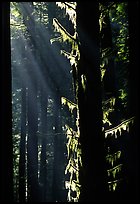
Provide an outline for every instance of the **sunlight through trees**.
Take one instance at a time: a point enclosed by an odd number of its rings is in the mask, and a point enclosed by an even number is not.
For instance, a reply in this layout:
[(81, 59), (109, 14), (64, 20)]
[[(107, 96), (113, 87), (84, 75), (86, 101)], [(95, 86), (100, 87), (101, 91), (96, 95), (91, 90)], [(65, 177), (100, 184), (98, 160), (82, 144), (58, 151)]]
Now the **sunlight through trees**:
[(0, 9), (1, 43), (2, 47), (1, 66), (1, 81), (2, 93), (0, 109), (2, 118), (0, 131), (1, 137), (1, 178), (2, 194), (0, 202), (80, 202), (87, 201), (92, 202), (107, 201), (135, 201), (138, 197), (138, 89), (138, 73), (136, 69), (139, 65), (138, 52), (138, 22), (139, 3), (135, 0), (132, 4), (126, 1), (120, 2), (96, 2), (2, 2)]

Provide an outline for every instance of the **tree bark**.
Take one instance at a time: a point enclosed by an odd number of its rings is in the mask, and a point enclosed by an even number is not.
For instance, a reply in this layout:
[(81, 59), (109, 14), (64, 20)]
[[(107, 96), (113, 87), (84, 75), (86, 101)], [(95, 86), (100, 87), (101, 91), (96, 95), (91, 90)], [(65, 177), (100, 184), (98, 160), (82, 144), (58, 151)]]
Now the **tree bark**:
[[(86, 201), (91, 202), (96, 201), (104, 201), (106, 190), (106, 183), (105, 179), (106, 177), (105, 164), (104, 141), (104, 136), (102, 133), (102, 109), (101, 84), (100, 67), (99, 58), (100, 60), (99, 51), (99, 6), (97, 2), (91, 3), (87, 2), (81, 2), (77, 4), (77, 29), (80, 42), (80, 59), (78, 67), (78, 100), (80, 123), (80, 138), (82, 150), (82, 162), (83, 166), (80, 172), (80, 178), (81, 188), (80, 201)], [(85, 78), (85, 89), (83, 89), (82, 78)]]
[(12, 91), (11, 90), (11, 57), (10, 36), (10, 2), (1, 2), (0, 9), (0, 29), (1, 27), (0, 38), (1, 49), (0, 62), (1, 71), (0, 78), (1, 95), (0, 112), (1, 116), (0, 135), (0, 150), (1, 178), (1, 192), (0, 201), (1, 203), (6, 202), (11, 203), (13, 200), (13, 156), (12, 135), (12, 105), (11, 103), (12, 99), (11, 95)]
[(52, 192), (53, 202), (61, 202), (63, 201), (62, 194), (62, 180), (60, 179), (63, 179), (62, 168), (62, 167), (64, 164), (64, 151), (63, 147), (61, 143), (62, 143), (62, 138), (61, 132), (62, 134), (61, 125), (61, 113), (60, 115), (61, 109), (61, 99), (60, 95), (56, 92), (54, 98), (54, 124), (55, 128), (54, 135), (54, 155), (53, 172), (53, 177)]
[(133, 2), (128, 2), (128, 10), (129, 30), (129, 57), (130, 61), (129, 68), (129, 82), (128, 80), (129, 90), (128, 110), (130, 117), (135, 115), (134, 123), (131, 129), (130, 130), (130, 134), (131, 136), (129, 146), (129, 162), (128, 166), (129, 172), (129, 178), (128, 176), (129, 184), (128, 182), (129, 188), (129, 198), (133, 201), (134, 201), (138, 200), (139, 196), (139, 158), (139, 150), (138, 152), (139, 145), (138, 140), (139, 142), (139, 137), (138, 139), (139, 133), (139, 90), (140, 92), (139, 86), (140, 88), (139, 81), (139, 71), (138, 71), (140, 66), (139, 59), (139, 30), (140, 26), (139, 25), (140, 23), (139, 18), (140, 20), (139, 11), (139, 1), (131, 1)]

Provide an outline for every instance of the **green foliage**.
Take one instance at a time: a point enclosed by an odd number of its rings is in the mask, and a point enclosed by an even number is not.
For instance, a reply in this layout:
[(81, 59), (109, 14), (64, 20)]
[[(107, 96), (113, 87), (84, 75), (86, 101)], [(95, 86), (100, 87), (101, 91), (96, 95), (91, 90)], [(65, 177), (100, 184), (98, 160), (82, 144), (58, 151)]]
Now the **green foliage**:
[[(103, 129), (105, 136), (105, 143), (109, 144), (108, 143), (108, 139), (113, 136), (113, 146), (117, 142), (117, 138), (122, 135), (125, 131), (129, 132), (130, 127), (134, 121), (134, 117), (128, 118), (126, 119), (127, 106), (128, 102), (128, 77), (129, 53), (128, 38), (129, 40), (128, 25), (127, 2), (102, 2), (99, 4), (100, 14), (99, 22), (100, 28), (100, 38), (101, 42), (100, 53), (100, 62), (101, 78), (103, 86), (102, 108), (103, 112)], [(118, 151), (114, 153), (109, 152), (106, 157), (106, 163), (112, 166), (112, 169), (107, 169), (108, 179), (112, 180), (108, 182), (109, 191), (115, 191), (116, 189), (122, 181), (121, 174), (122, 168), (124, 168), (123, 164), (119, 163), (119, 159), (121, 158), (121, 152), (118, 147)], [(104, 76), (108, 76), (110, 73), (113, 74), (114, 82), (113, 87), (115, 87), (113, 91), (108, 94), (105, 89)], [(110, 40), (108, 36), (113, 36)], [(110, 145), (106, 147), (110, 150)], [(116, 122), (116, 116), (119, 119)], [(118, 166), (114, 166), (117, 162)], [(112, 86), (112, 84), (109, 85)]]
[(11, 8), (10, 15), (10, 23), (11, 35), (11, 39), (16, 38), (18, 39), (23, 32), (25, 32), (26, 28), (24, 24), (23, 25), (23, 20), (20, 9), (19, 10), (18, 3), (16, 2), (11, 2), (10, 5), (10, 10)]
[(117, 51), (117, 56), (115, 58), (116, 61), (125, 61), (123, 62), (128, 63), (129, 61), (129, 52), (128, 41), (129, 37), (128, 32), (128, 24), (127, 7), (127, 2), (121, 2), (123, 3), (118, 3), (114, 5), (110, 11), (110, 18), (113, 28), (112, 26), (113, 38), (113, 42), (115, 47)]
[[(127, 89), (128, 83), (128, 77), (129, 71), (128, 73), (129, 57), (129, 41), (128, 43), (129, 38), (128, 21), (127, 4), (129, 3), (125, 2), (120, 2), (122, 3), (118, 3), (114, 4), (112, 8), (109, 13), (110, 17), (111, 24), (112, 28), (112, 40), (114, 49), (116, 54), (115, 55), (114, 61), (115, 61), (117, 66), (116, 73), (117, 71), (116, 75), (118, 83), (118, 94), (121, 101), (125, 109), (127, 107), (127, 103), (128, 97), (127, 99), (128, 91), (128, 87)], [(123, 98), (121, 93), (126, 93), (124, 94), (123, 94)]]
[(20, 157), (19, 153), (19, 149), (21, 134), (20, 136), (21, 121), (20, 117), (21, 111), (21, 103), (20, 105), (21, 97), (21, 89), (17, 89), (12, 92), (12, 131), (13, 149), (13, 172), (14, 176), (13, 180), (14, 196), (15, 194), (16, 196), (19, 183), (19, 157)]

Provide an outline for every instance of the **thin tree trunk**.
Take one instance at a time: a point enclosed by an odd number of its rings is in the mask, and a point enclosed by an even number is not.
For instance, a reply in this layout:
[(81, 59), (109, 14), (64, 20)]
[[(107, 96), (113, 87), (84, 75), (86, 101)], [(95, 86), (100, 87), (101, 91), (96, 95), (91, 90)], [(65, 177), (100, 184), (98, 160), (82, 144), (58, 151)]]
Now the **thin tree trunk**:
[(44, 92), (44, 87), (42, 87), (41, 90), (41, 143), (42, 147), (41, 150), (40, 167), (40, 177), (41, 193), (41, 198), (42, 202), (46, 202), (46, 197), (47, 185), (46, 181), (47, 177), (47, 161), (46, 163), (47, 158), (46, 151), (47, 151), (46, 147), (47, 143), (47, 115), (48, 99), (48, 92), (47, 94), (45, 90)]
[(26, 153), (25, 144), (26, 146), (26, 88), (24, 84), (22, 87), (21, 105), (21, 134), (20, 145), (20, 149), (19, 166), (19, 202), (25, 202), (26, 185), (26, 180), (25, 176), (26, 172), (25, 168), (26, 169), (25, 165), (26, 161), (25, 157)]
[(12, 99), (11, 94), (12, 90), (11, 89), (11, 57), (10, 36), (10, 2), (1, 2), (0, 7), (0, 26), (1, 30), (0, 35), (1, 53), (0, 58), (0, 66), (1, 70), (0, 79), (1, 94), (0, 109), (1, 118), (0, 135), (0, 151), (1, 177), (0, 179), (1, 183), (1, 189), (0, 202), (2, 203), (6, 202), (11, 203), (13, 200), (13, 159), (12, 132), (12, 107), (11, 103)]
[(61, 143), (60, 139), (61, 135), (60, 136), (61, 130), (60, 111), (61, 105), (61, 101), (60, 96), (56, 94), (54, 104), (54, 121), (55, 125), (54, 142), (54, 155), (53, 172), (53, 177), (52, 192), (53, 202), (60, 202), (61, 200), (60, 196), (61, 186), (61, 177), (60, 179), (61, 171), (61, 165), (60, 167), (61, 161), (61, 152), (63, 151), (60, 147), (60, 143)]
[(38, 117), (37, 98), (37, 88), (35, 84), (34, 85), (35, 81), (33, 79), (33, 83), (29, 85), (28, 90), (28, 112), (27, 110), (28, 118), (28, 130), (27, 149), (27, 172), (28, 188), (29, 198), (28, 196), (28, 201), (33, 202), (37, 202), (39, 197), (38, 178), (38, 140), (37, 136), (38, 124)]

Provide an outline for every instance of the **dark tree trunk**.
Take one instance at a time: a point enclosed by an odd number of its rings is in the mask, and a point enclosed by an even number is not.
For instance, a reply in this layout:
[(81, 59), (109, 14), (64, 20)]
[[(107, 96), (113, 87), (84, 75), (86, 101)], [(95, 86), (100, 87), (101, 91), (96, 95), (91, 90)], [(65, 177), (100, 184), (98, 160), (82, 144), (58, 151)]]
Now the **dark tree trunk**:
[(26, 185), (26, 177), (25, 179), (26, 169), (25, 165), (26, 161), (25, 157), (26, 155), (26, 87), (24, 84), (22, 87), (21, 106), (21, 133), (20, 146), (19, 169), (19, 202), (25, 202)]
[(1, 70), (0, 79), (1, 94), (0, 109), (1, 118), (0, 135), (0, 153), (1, 177), (0, 182), (1, 180), (1, 189), (0, 202), (2, 203), (6, 202), (11, 203), (13, 200), (13, 157), (12, 136), (12, 107), (11, 103), (12, 99), (11, 94), (11, 58), (10, 37), (10, 3), (8, 2), (1, 2), (0, 7), (0, 26), (1, 30), (0, 35), (1, 53), (0, 58), (0, 66)]
[(102, 52), (105, 52), (102, 50), (108, 49), (108, 56), (105, 57), (108, 59), (108, 64), (107, 62), (104, 68), (105, 69), (106, 69), (103, 79), (103, 96), (107, 99), (111, 97), (116, 97), (116, 84), (115, 73), (115, 69), (113, 55), (112, 35), (112, 34), (110, 22), (109, 15), (109, 11), (107, 9), (108, 3), (106, 2), (102, 2), (102, 5), (103, 7), (106, 11), (104, 15), (103, 20), (102, 27), (100, 35), (100, 44)]
[(129, 30), (129, 54), (130, 58), (129, 73), (129, 94), (128, 109), (130, 116), (135, 116), (134, 124), (130, 130), (130, 136), (131, 134), (129, 149), (129, 165), (128, 163), (129, 171), (129, 178), (128, 176), (129, 183), (128, 181), (129, 189), (129, 193), (130, 200), (134, 201), (138, 200), (139, 196), (139, 179), (140, 181), (139, 172), (139, 150), (138, 152), (139, 145), (138, 140), (139, 142), (139, 90), (140, 92), (139, 86), (140, 88), (139, 79), (139, 69), (140, 65), (139, 60), (139, 38), (140, 34), (139, 32), (140, 26), (139, 5), (139, 1), (131, 1), (133, 2), (128, 2), (128, 10)]
[[(80, 46), (80, 53), (81, 57), (78, 67), (78, 84), (79, 88), (78, 93), (78, 100), (80, 123), (80, 138), (82, 150), (82, 160), (83, 166), (80, 172), (80, 182), (82, 186), (81, 191), (80, 197), (80, 201), (104, 201), (104, 198), (106, 190), (106, 183), (105, 179), (106, 177), (105, 164), (104, 141), (104, 136), (102, 133), (102, 107), (101, 86), (101, 82), (99, 58), (99, 6), (97, 2), (91, 3), (87, 2), (77, 2), (77, 25), (78, 33), (81, 45)], [(84, 77), (85, 81), (85, 91), (82, 84), (82, 83)]]
[(55, 97), (54, 106), (54, 123), (55, 127), (54, 138), (54, 155), (53, 172), (53, 179), (52, 190), (52, 194), (53, 202), (59, 202), (63, 201), (62, 196), (61, 198), (62, 185), (62, 181), (61, 179), (63, 178), (62, 171), (62, 166), (60, 165), (64, 165), (64, 159), (63, 148), (61, 144), (62, 139), (61, 136), (62, 138), (61, 132), (62, 134), (61, 127), (61, 117), (60, 113), (61, 107), (61, 99), (59, 95), (59, 94), (56, 93)]

